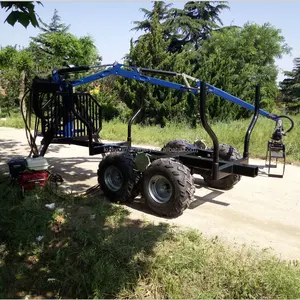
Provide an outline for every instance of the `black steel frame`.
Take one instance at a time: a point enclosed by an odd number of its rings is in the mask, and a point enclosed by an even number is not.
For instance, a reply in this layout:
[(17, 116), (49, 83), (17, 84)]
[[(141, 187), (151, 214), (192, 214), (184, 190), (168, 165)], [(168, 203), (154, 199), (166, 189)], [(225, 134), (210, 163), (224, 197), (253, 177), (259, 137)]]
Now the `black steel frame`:
[(68, 97), (69, 107), (77, 118), (85, 124), (88, 130), (87, 140), (82, 140), (74, 138), (61, 138), (57, 137), (47, 141), (42, 150), (41, 155), (44, 155), (50, 143), (59, 144), (71, 144), (88, 147), (90, 155), (104, 154), (109, 152), (120, 151), (129, 151), (133, 153), (142, 152), (150, 154), (151, 160), (154, 160), (160, 157), (172, 157), (177, 159), (182, 163), (191, 169), (194, 174), (206, 175), (210, 174), (213, 180), (217, 180), (232, 174), (238, 174), (243, 176), (254, 177), (258, 176), (258, 166), (249, 164), (249, 150), (250, 138), (259, 114), (260, 90), (259, 86), (256, 86), (255, 109), (253, 117), (245, 136), (244, 143), (244, 149), (243, 158), (235, 161), (224, 161), (219, 159), (219, 142), (217, 137), (207, 120), (206, 115), (206, 96), (207, 92), (205, 82), (201, 82), (200, 88), (199, 101), (200, 116), (202, 125), (209, 135), (213, 142), (213, 150), (195, 150), (188, 152), (166, 152), (135, 147), (132, 147), (132, 125), (137, 117), (143, 109), (143, 104), (128, 122), (127, 141), (115, 143), (103, 143), (93, 141), (93, 137), (92, 128), (87, 120), (81, 117), (74, 108), (74, 94), (71, 86), (67, 96)]
[[(188, 152), (180, 152), (180, 153), (157, 151), (157, 150), (132, 147), (132, 125), (142, 110), (143, 108), (143, 102), (137, 111), (128, 122), (127, 137), (127, 141), (116, 143), (104, 143), (94, 140), (95, 135), (90, 121), (83, 118), (76, 110), (74, 106), (74, 97), (80, 95), (74, 92), (72, 83), (66, 87), (63, 92), (55, 92), (58, 83), (48, 91), (47, 95), (50, 100), (49, 93), (53, 95), (54, 98), (59, 95), (64, 98), (63, 104), (66, 111), (60, 112), (63, 116), (64, 124), (69, 124), (70, 120), (69, 115), (70, 112), (87, 127), (87, 140), (78, 139), (73, 137), (59, 137), (55, 136), (55, 132), (50, 132), (47, 137), (44, 137), (44, 144), (40, 153), (43, 157), (45, 154), (50, 143), (59, 144), (71, 144), (88, 147), (90, 155), (103, 154), (114, 151), (129, 151), (133, 153), (142, 152), (150, 154), (151, 160), (161, 157), (174, 157), (191, 169), (193, 173), (200, 174), (211, 175), (211, 179), (216, 180), (223, 178), (231, 174), (238, 174), (243, 176), (256, 177), (258, 174), (258, 166), (249, 164), (249, 152), (250, 138), (260, 113), (260, 87), (256, 85), (254, 112), (253, 117), (244, 138), (244, 150), (242, 159), (234, 161), (224, 161), (219, 159), (219, 142), (217, 137), (207, 120), (206, 115), (206, 97), (209, 87), (204, 81), (200, 81), (200, 93), (195, 94), (199, 97), (199, 107), (201, 123), (213, 142), (213, 150), (195, 150)], [(102, 127), (102, 115), (98, 117), (101, 119), (100, 131)], [(47, 91), (48, 87), (42, 87), (45, 89), (41, 93)], [(38, 88), (32, 93), (39, 93)], [(158, 70), (149, 70), (156, 73)]]
[(231, 174), (238, 174), (243, 176), (254, 177), (258, 176), (258, 166), (249, 164), (249, 150), (250, 138), (259, 115), (260, 95), (260, 90), (259, 86), (256, 86), (255, 109), (253, 117), (245, 136), (244, 143), (244, 151), (243, 158), (235, 161), (227, 161), (219, 160), (219, 142), (217, 137), (213, 130), (207, 122), (206, 113), (206, 94), (207, 94), (205, 82), (201, 82), (200, 89), (200, 116), (202, 124), (212, 140), (214, 146), (213, 150), (197, 150), (189, 152), (173, 153), (135, 147), (131, 146), (132, 137), (131, 136), (131, 127), (133, 122), (141, 111), (142, 107), (138, 110), (128, 123), (128, 130), (127, 145), (115, 144), (94, 145), (92, 149), (92, 155), (114, 151), (125, 151), (138, 152), (138, 151), (150, 154), (152, 156), (151, 160), (154, 160), (160, 157), (172, 157), (176, 158), (189, 168), (196, 174), (211, 174), (211, 178), (214, 180), (218, 180)]

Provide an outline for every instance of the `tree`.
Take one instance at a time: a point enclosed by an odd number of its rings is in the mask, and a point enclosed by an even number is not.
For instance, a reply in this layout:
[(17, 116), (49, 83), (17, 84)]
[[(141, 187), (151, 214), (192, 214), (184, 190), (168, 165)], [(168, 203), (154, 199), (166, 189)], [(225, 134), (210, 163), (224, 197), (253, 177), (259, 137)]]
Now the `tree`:
[(61, 23), (61, 18), (58, 14), (58, 10), (56, 9), (55, 8), (54, 13), (49, 24), (46, 23), (39, 19), (41, 24), (43, 25), (43, 28), (40, 24), (40, 30), (47, 33), (51, 33), (56, 32), (56, 33), (60, 32), (61, 33), (65, 33), (69, 31), (70, 25), (68, 25), (68, 26), (63, 23)]
[[(154, 123), (164, 125), (167, 117), (172, 114), (171, 101), (172, 103), (171, 91), (163, 88), (138, 82), (133, 80), (121, 79), (117, 81), (117, 86), (121, 97), (130, 109), (136, 111), (143, 100), (144, 109), (140, 119), (144, 122)], [(159, 21), (161, 9), (161, 4), (156, 2), (153, 7), (153, 13), (149, 25), (150, 27), (148, 32), (139, 38), (139, 40), (134, 44), (132, 40), (129, 54), (126, 57), (126, 63), (130, 65), (167, 70), (172, 68), (173, 56), (167, 52), (169, 42), (164, 39), (163, 34), (163, 28)]]
[(164, 40), (170, 40), (170, 44), (168, 50), (173, 53), (182, 51), (184, 46), (188, 44), (192, 44), (196, 50), (200, 48), (201, 41), (207, 39), (212, 31), (222, 28), (219, 25), (223, 25), (219, 15), (223, 9), (227, 9), (230, 7), (223, 1), (210, 1), (190, 1), (185, 4), (183, 9), (171, 8), (172, 4), (165, 4), (165, 2), (157, 1), (154, 5), (152, 10), (142, 9), (145, 19), (141, 21), (135, 21), (136, 26), (131, 30), (142, 31), (146, 33), (150, 32), (152, 22), (155, 9), (158, 15), (158, 20), (162, 27)]
[[(10, 10), (12, 10), (9, 14), (5, 21), (6, 22), (13, 26), (17, 23), (18, 23), (22, 24), (26, 29), (30, 23), (33, 27), (37, 27), (39, 26), (37, 19), (37, 15), (35, 11), (35, 6), (34, 1), (26, 1), (22, 2), (18, 1), (20, 2), (1, 2), (1, 8), (6, 10), (7, 13)], [(42, 5), (41, 1), (36, 1), (37, 4)]]
[[(195, 35), (197, 30), (203, 35), (213, 28), (220, 28), (214, 23), (221, 20), (218, 17), (219, 12), (227, 6), (221, 3), (214, 6), (208, 2), (188, 2), (182, 10), (171, 8), (171, 4), (167, 4), (161, 1), (154, 2), (152, 10), (141, 9), (144, 13), (145, 20), (139, 21), (135, 21), (135, 26), (132, 30), (140, 30), (145, 32), (134, 44), (132, 40), (129, 54), (125, 56), (126, 61), (129, 65), (142, 66), (150, 68), (169, 70), (184, 70), (188, 61), (185, 57), (187, 53), (191, 63), (192, 56), (198, 57), (195, 45), (200, 45), (200, 37)], [(138, 108), (136, 103), (138, 99), (144, 99), (144, 111), (145, 115), (140, 116), (142, 120), (146, 121), (146, 116), (150, 123), (158, 123), (163, 127), (167, 119), (175, 119), (186, 120), (190, 118), (194, 120), (198, 116), (194, 97), (170, 89), (133, 82), (129, 82), (126, 80), (120, 80), (120, 94), (129, 107), (135, 110)], [(184, 49), (185, 54), (181, 56), (178, 54)]]
[(280, 86), (280, 101), (284, 104), (285, 104), (287, 110), (291, 112), (298, 113), (300, 112), (300, 57), (294, 59), (294, 68), (290, 71), (285, 71), (284, 74), (287, 78), (286, 78), (279, 84)]
[(36, 66), (39, 66), (39, 70), (43, 73), (47, 73), (51, 72), (53, 68), (59, 68), (64, 66), (66, 62), (65, 58), (69, 56), (70, 63), (76, 65), (82, 65), (97, 64), (101, 61), (101, 57), (98, 52), (93, 40), (90, 36), (85, 36), (78, 38), (69, 32), (69, 27), (62, 23), (57, 11), (56, 9), (49, 25), (43, 22), (42, 32), (36, 37), (31, 37), (31, 41), (29, 46), (29, 50), (33, 55)]
[(33, 68), (33, 58), (29, 52), (25, 49), (20, 49), (19, 51), (16, 47), (8, 46), (0, 49), (0, 68), (2, 73), (1, 78), (0, 86), (6, 91), (6, 95), (0, 104), (0, 107), (4, 108), (8, 114), (15, 106), (20, 106), (22, 98), (23, 98), (26, 86), (29, 82), (32, 76)]
[(185, 45), (191, 44), (195, 47), (195, 51), (199, 49), (202, 41), (206, 40), (210, 36), (211, 32), (217, 29), (220, 29), (220, 25), (224, 25), (223, 24), (219, 16), (222, 10), (230, 8), (225, 1), (190, 1), (185, 4), (183, 9), (173, 8), (170, 12), (171, 20), (169, 21), (172, 25), (173, 29), (173, 33), (172, 42), (170, 46), (170, 51), (181, 51)]
[[(202, 41), (200, 49), (196, 51), (192, 43), (185, 45), (180, 53), (168, 53), (169, 41), (164, 40), (160, 33), (159, 43), (155, 43), (154, 37), (158, 36), (154, 29), (154, 18), (152, 24), (152, 32), (143, 35), (136, 44), (131, 43), (131, 49), (128, 58), (128, 64), (138, 66), (175, 71), (181, 73), (186, 73), (200, 79), (248, 102), (254, 103), (255, 93), (255, 85), (261, 85), (262, 102), (261, 107), (269, 111), (273, 109), (278, 93), (276, 82), (278, 72), (275, 63), (275, 58), (289, 52), (290, 48), (285, 44), (285, 40), (280, 31), (269, 24), (260, 25), (248, 23), (241, 28), (235, 27), (217, 31), (212, 31), (210, 37)], [(160, 87), (150, 87), (140, 83), (125, 83), (121, 89), (121, 95), (130, 106), (138, 99), (145, 99), (147, 115), (154, 123), (164, 124), (166, 120), (177, 119), (188, 121), (194, 126), (199, 120), (199, 99), (188, 93), (184, 94)], [(222, 98), (209, 94), (207, 101), (208, 116), (215, 121), (249, 117), (251, 112)]]
[[(278, 94), (278, 89), (276, 84), (276, 80), (278, 73), (275, 63), (275, 58), (290, 52), (290, 48), (284, 43), (284, 37), (280, 34), (280, 30), (276, 29), (267, 23), (261, 26), (260, 25), (247, 23), (241, 28), (234, 28), (221, 32), (214, 32), (211, 38), (204, 42), (199, 53), (198, 63), (202, 66), (195, 73), (196, 77), (201, 79), (242, 99), (248, 102), (254, 103), (255, 93), (255, 84), (261, 85), (262, 99), (261, 107), (271, 111), (273, 107)], [(209, 96), (208, 109), (211, 117), (217, 119), (225, 118), (230, 119), (244, 117), (248, 117), (250, 112), (238, 106), (214, 96)]]
[(153, 18), (156, 13), (156, 15), (158, 19), (158, 21), (161, 25), (164, 38), (167, 39), (170, 33), (170, 27), (166, 25), (168, 25), (168, 21), (170, 18), (170, 8), (172, 7), (172, 3), (166, 4), (165, 2), (161, 1), (152, 1), (153, 5), (153, 9), (152, 10), (148, 10), (144, 8), (139, 9), (144, 13), (144, 15), (145, 19), (141, 21), (136, 21), (132, 22), (136, 25), (132, 30), (139, 31), (143, 31), (147, 33), (151, 32)]
[(8, 112), (14, 107), (18, 106), (18, 103), (23, 97), (26, 85), (30, 85), (33, 77), (38, 72), (40, 76), (43, 74), (50, 76), (53, 68), (57, 68), (64, 67), (66, 62), (64, 57), (69, 56), (71, 64), (80, 65), (98, 64), (102, 59), (97, 50), (93, 40), (90, 36), (85, 36), (78, 38), (74, 35), (68, 32), (69, 27), (61, 23), (56, 9), (53, 17), (49, 24), (43, 23), (42, 32), (37, 37), (33, 37), (29, 47), (25, 49), (17, 49), (17, 47), (8, 46), (0, 50), (1, 85), (6, 91), (6, 95), (0, 104), (5, 107)]

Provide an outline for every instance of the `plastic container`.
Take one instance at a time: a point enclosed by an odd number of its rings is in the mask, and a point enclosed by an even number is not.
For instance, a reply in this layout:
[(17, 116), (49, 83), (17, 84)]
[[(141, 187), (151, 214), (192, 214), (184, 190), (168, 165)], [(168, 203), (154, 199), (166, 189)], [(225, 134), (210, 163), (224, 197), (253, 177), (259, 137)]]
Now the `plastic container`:
[(34, 171), (40, 171), (47, 170), (49, 167), (49, 165), (47, 161), (44, 157), (38, 157), (34, 158), (28, 158), (26, 159), (27, 163), (27, 169)]

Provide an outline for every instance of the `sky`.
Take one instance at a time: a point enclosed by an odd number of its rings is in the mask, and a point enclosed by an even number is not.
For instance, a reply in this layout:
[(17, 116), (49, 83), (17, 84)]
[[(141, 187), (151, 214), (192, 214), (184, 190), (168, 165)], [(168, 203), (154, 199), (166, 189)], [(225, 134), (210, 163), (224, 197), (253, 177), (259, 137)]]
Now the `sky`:
[[(35, 9), (44, 22), (49, 22), (54, 13), (54, 9), (57, 9), (63, 23), (70, 25), (70, 32), (77, 36), (92, 35), (99, 52), (103, 59), (103, 64), (108, 64), (116, 61), (121, 63), (124, 56), (129, 50), (130, 38), (136, 38), (143, 33), (130, 30), (134, 27), (133, 21), (142, 20), (144, 15), (139, 8), (145, 8), (150, 9), (153, 4), (149, 1), (71, 1), (43, 1), (43, 6), (39, 6)], [(299, 16), (300, 6), (300, 2), (286, 1), (254, 1), (250, 2), (244, 1), (229, 1), (230, 10), (223, 11), (220, 16), (224, 25), (236, 25), (241, 26), (248, 22), (256, 23), (261, 25), (268, 22), (276, 28), (281, 30), (281, 34), (285, 37), (286, 42), (292, 49), (291, 55), (284, 55), (281, 59), (276, 59), (276, 63), (280, 70), (278, 80), (281, 81), (284, 77), (281, 70), (291, 70), (293, 67), (293, 58), (300, 56), (300, 40), (299, 36), (300, 20)], [(0, 46), (13, 45), (28, 46), (31, 36), (36, 36), (40, 31), (31, 26), (26, 29), (17, 23), (14, 27), (4, 22), (8, 14), (2, 9), (0, 9)], [(173, 1), (173, 7), (183, 7), (185, 2), (177, 1)]]

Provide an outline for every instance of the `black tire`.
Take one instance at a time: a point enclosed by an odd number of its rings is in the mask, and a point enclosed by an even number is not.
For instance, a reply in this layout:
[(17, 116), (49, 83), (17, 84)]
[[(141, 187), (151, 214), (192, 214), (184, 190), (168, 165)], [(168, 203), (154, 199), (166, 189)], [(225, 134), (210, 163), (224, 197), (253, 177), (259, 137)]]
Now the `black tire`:
[[(203, 176), (203, 178), (207, 185), (210, 187), (223, 190), (228, 190), (230, 189), (241, 180), (241, 175), (233, 174), (218, 180), (211, 180), (209, 176)], [(219, 149), (219, 156), (221, 160), (230, 161), (232, 161), (237, 160), (242, 158), (241, 154), (233, 147), (229, 145), (224, 144), (220, 144)], [(213, 150), (213, 148), (210, 149)]]
[(166, 152), (175, 152), (185, 151), (189, 149), (193, 149), (194, 147), (194, 145), (193, 145), (186, 140), (184, 139), (175, 139), (177, 140), (172, 140), (170, 141), (166, 144), (164, 146), (161, 150), (161, 151)]
[[(111, 202), (115, 202), (124, 203), (133, 201), (137, 194), (135, 190), (136, 183), (138, 182), (140, 177), (139, 172), (135, 169), (135, 165), (133, 157), (128, 153), (110, 153), (99, 163), (99, 167), (97, 172), (98, 178), (98, 182), (103, 193)], [(110, 175), (110, 172), (115, 172), (115, 175), (119, 175), (120, 179), (116, 176)]]
[[(182, 214), (184, 210), (188, 207), (193, 200), (193, 196), (195, 191), (194, 180), (188, 168), (179, 162), (171, 158), (161, 158), (152, 162), (143, 174), (141, 192), (147, 206), (158, 215), (166, 217), (177, 217)], [(168, 182), (171, 192), (170, 192), (168, 201), (164, 202), (158, 202), (158, 195), (155, 195), (154, 188), (152, 186), (154, 178), (160, 176), (160, 180)]]

